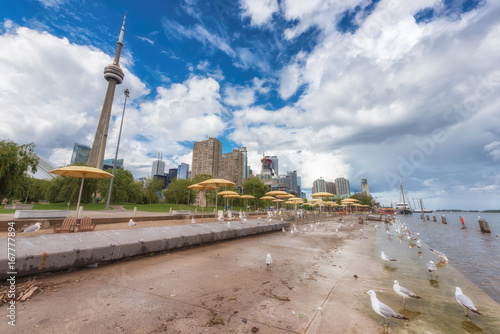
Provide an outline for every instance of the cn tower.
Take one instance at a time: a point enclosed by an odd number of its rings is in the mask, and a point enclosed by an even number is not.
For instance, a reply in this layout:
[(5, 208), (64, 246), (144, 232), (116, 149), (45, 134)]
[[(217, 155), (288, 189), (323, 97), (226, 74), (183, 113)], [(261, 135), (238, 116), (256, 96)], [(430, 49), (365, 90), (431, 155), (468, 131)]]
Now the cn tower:
[(113, 63), (105, 67), (104, 72), (104, 77), (108, 82), (108, 86), (101, 114), (93, 143), (87, 165), (96, 167), (102, 170), (108, 132), (109, 123), (116, 85), (122, 84), (125, 75), (119, 65), (119, 60), (121, 51), (123, 44), (123, 39), (126, 15), (125, 14), (117, 45), (117, 49)]

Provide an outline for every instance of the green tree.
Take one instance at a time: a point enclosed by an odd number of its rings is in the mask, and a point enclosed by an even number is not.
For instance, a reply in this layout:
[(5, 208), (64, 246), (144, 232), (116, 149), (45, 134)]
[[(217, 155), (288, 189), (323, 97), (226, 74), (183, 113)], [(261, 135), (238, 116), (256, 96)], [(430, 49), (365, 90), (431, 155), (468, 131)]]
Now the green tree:
[(3, 140), (0, 143), (0, 199), (7, 198), (12, 198), (20, 184), (28, 184), (27, 177), (28, 179), (27, 172), (36, 173), (38, 164), (38, 158), (34, 152), (35, 144), (31, 143), (23, 145), (19, 145), (11, 141)]
[(189, 180), (185, 179), (176, 179), (171, 182), (163, 192), (164, 194), (165, 200), (167, 203), (184, 204), (189, 204), (193, 202), (196, 195), (194, 191), (187, 188), (193, 183)]
[(150, 177), (152, 178), (147, 178), (145, 182), (145, 196), (147, 203), (151, 204), (153, 203), (157, 203), (159, 202), (159, 198), (158, 194), (162, 189), (164, 183), (163, 179), (154, 177)]
[[(75, 203), (77, 202), (81, 185), (81, 178), (72, 177), (58, 176), (50, 181), (46, 195), (46, 199), (53, 203), (68, 202)], [(81, 203), (92, 203), (93, 199), (93, 195), (97, 189), (97, 179), (85, 179), (82, 190)]]
[(253, 195), (256, 198), (250, 200), (251, 205), (255, 206), (259, 206), (262, 202), (259, 198), (263, 197), (268, 190), (268, 186), (267, 186), (257, 177), (253, 177), (243, 183), (242, 187), (243, 189), (243, 194)]
[[(136, 203), (142, 201), (142, 184), (138, 186), (138, 185), (134, 180), (133, 174), (129, 171), (120, 167), (119, 169), (115, 169), (115, 172), (113, 182), (113, 187), (111, 195), (111, 202), (134, 202)], [(109, 188), (111, 179), (100, 179), (98, 182), (98, 187), (97, 191), (101, 194), (102, 201), (107, 201), (107, 197), (109, 193)], [(108, 169), (107, 172), (111, 173), (113, 169)]]

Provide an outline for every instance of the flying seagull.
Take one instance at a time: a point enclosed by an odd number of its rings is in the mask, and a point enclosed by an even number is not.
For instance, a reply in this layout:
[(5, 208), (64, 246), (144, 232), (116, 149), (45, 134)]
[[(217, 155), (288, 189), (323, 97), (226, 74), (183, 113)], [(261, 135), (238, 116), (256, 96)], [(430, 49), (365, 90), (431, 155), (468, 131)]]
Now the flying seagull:
[(427, 268), (431, 276), (431, 280), (432, 278), (432, 274), (434, 271), (434, 274), (437, 280), (436, 269), (437, 271), (437, 269), (433, 261), (429, 261), (428, 263), (427, 261)]
[(398, 261), (395, 259), (391, 258), (386, 255), (385, 255), (384, 251), (381, 251), (381, 258), (382, 260), (387, 262), (392, 261)]
[(394, 280), (393, 289), (399, 296), (403, 297), (403, 308), (405, 305), (405, 299), (408, 298), (412, 298), (421, 299), (421, 298), (411, 291), (399, 285), (399, 282), (396, 280)]
[(34, 233), (38, 231), (41, 227), (41, 223), (39, 222), (36, 223), (26, 228), (23, 232), (24, 233), (30, 233), (30, 237), (31, 236), (33, 232)]
[(445, 254), (441, 252), (431, 248), (429, 248), (431, 252), (437, 255), (438, 257), (439, 255), (440, 260), (443, 261), (448, 262), (448, 259)]
[(385, 304), (381, 302), (377, 299), (376, 294), (373, 290), (368, 290), (370, 291), (365, 292), (370, 295), (371, 303), (371, 305), (374, 311), (379, 315), (383, 317), (385, 322), (385, 326), (387, 326), (387, 318), (395, 318), (399, 319), (410, 320), (409, 319), (398, 313)]
[(470, 316), (469, 315), (467, 310), (469, 310), (482, 316), (482, 315), (477, 309), (474, 305), (470, 298), (463, 294), (461, 288), (457, 287), (456, 288), (455, 296), (457, 301), (460, 305), (464, 307), (465, 313), (466, 316)]

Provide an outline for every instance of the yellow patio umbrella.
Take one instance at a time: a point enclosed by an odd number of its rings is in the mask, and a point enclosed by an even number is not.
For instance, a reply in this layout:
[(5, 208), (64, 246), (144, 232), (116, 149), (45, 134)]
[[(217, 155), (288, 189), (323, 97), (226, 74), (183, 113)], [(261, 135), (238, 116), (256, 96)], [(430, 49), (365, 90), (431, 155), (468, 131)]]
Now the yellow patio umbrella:
[(248, 201), (250, 199), (255, 199), (255, 196), (251, 195), (244, 194), (246, 195), (241, 195), (240, 198), (245, 199), (246, 199), (247, 212), (248, 210), (249, 212), (249, 208)]
[(234, 191), (226, 190), (227, 191), (222, 191), (218, 193), (218, 195), (225, 196), (230, 195), (234, 195), (232, 196), (236, 195), (239, 196), (239, 194), (238, 193)]
[(341, 202), (343, 203), (347, 203), (352, 202), (350, 203), (359, 202), (359, 200), (352, 198), (348, 198), (346, 199), (342, 199)]
[(235, 183), (231, 181), (223, 179), (210, 179), (201, 182), (198, 184), (205, 185), (211, 185), (215, 186), (216, 194), (216, 212), (217, 210), (217, 198), (218, 188), (220, 187), (235, 186)]
[(274, 200), (275, 198), (271, 196), (264, 196), (259, 199), (261, 200)]
[(100, 169), (94, 167), (84, 166), (67, 166), (63, 167), (49, 171), (49, 173), (64, 176), (71, 177), (82, 178), (78, 199), (76, 213), (76, 218), (78, 218), (80, 204), (83, 186), (85, 178), (111, 178), (115, 176)]
[(336, 195), (326, 192), (319, 192), (315, 193), (311, 195), (313, 198), (316, 197), (333, 197)]
[(271, 191), (264, 194), (267, 196), (272, 196), (283, 195), (287, 195), (289, 194), (284, 191)]

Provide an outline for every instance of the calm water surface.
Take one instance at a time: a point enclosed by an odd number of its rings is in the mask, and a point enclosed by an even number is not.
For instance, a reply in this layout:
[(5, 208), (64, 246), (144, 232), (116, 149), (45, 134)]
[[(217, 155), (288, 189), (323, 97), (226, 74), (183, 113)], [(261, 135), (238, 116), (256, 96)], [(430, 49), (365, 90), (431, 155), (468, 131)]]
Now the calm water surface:
[[(429, 214), (430, 221), (420, 219), (420, 213), (409, 216), (397, 215), (396, 218), (407, 225), (412, 231), (420, 233), (420, 239), (431, 247), (443, 252), (449, 258), (449, 263), (475, 284), (488, 294), (492, 298), (500, 304), (500, 213), (458, 213), (434, 212)], [(478, 214), (489, 223), (491, 234), (481, 233), (478, 222)], [(461, 229), (460, 216), (464, 216), (467, 229)], [(446, 217), (448, 224), (441, 224), (441, 215)], [(438, 222), (432, 222), (432, 216), (436, 216)]]

